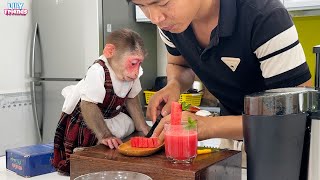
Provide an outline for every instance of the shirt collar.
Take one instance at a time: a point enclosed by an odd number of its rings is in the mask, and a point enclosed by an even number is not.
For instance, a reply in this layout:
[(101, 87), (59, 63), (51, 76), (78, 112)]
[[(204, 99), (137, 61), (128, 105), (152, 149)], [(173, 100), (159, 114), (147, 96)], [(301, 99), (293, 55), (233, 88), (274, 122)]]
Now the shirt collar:
[(219, 31), (218, 36), (221, 37), (225, 37), (230, 36), (232, 35), (235, 28), (237, 11), (237, 5), (236, 0), (220, 0), (220, 12), (218, 25)]
[(101, 60), (105, 62), (105, 64), (109, 71), (111, 77), (115, 78), (116, 79), (117, 79), (113, 70), (109, 64), (108, 60), (107, 59), (104, 55), (102, 55), (98, 58)]
[(108, 60), (107, 59), (104, 55), (102, 55), (98, 58), (103, 61), (104, 61), (109, 71), (111, 71), (109, 70), (113, 71), (110, 65), (109, 64)]

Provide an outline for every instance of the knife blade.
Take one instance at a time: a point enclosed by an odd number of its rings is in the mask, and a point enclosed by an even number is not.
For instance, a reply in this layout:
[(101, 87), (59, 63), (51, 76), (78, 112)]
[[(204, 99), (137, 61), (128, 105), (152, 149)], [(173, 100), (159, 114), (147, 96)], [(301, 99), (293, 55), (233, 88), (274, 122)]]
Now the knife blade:
[(155, 129), (163, 117), (161, 114), (157, 117), (157, 118), (155, 122), (152, 126), (148, 133), (145, 137), (149, 138), (150, 137), (151, 137)]

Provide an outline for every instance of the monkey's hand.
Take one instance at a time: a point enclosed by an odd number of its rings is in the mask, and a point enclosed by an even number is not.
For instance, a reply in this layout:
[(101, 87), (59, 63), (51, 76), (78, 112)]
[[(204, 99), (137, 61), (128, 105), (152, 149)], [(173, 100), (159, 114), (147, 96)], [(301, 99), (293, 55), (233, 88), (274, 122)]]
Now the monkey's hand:
[(117, 149), (119, 145), (123, 143), (119, 138), (112, 136), (110, 137), (104, 138), (100, 140), (100, 144), (103, 144), (107, 146), (111, 149), (117, 148), (115, 149)]

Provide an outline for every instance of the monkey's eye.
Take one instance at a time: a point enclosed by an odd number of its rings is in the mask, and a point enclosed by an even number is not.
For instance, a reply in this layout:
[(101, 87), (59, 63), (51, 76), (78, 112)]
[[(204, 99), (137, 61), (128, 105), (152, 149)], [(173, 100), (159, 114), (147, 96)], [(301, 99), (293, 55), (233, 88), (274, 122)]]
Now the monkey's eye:
[(139, 61), (138, 60), (134, 60), (132, 61), (131, 62), (132, 67), (133, 66), (137, 65)]

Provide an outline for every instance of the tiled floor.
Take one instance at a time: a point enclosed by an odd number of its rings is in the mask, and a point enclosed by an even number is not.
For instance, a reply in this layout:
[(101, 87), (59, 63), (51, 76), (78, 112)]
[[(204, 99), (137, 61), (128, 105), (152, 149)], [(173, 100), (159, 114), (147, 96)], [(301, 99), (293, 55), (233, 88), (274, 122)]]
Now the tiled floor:
[[(0, 180), (26, 180), (25, 178), (15, 174), (15, 173), (6, 170), (5, 161), (5, 156), (1, 156), (3, 157), (0, 157)], [(69, 177), (60, 175), (55, 172), (53, 173), (51, 173), (43, 175), (37, 176), (30, 178), (27, 179), (27, 180), (69, 180)], [(247, 175), (246, 170), (242, 170), (242, 180), (247, 180)]]

